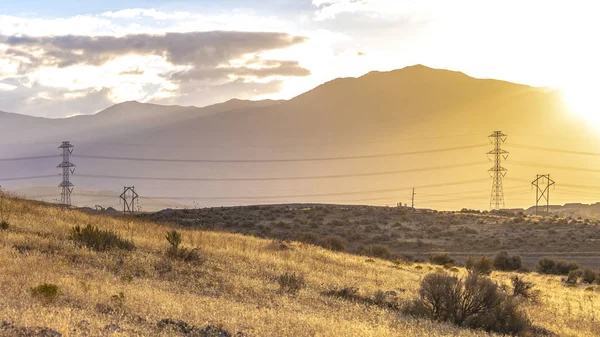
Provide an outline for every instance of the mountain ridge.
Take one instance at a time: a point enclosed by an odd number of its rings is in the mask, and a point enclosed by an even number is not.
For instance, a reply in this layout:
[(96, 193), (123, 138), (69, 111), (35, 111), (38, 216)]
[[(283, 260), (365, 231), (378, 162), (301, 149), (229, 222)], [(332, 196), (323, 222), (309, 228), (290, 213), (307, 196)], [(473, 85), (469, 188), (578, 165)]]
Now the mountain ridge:
[(425, 74), (434, 74), (438, 75), (443, 74), (449, 76), (457, 76), (463, 79), (472, 79), (482, 81), (490, 81), (496, 83), (502, 83), (508, 85), (515, 85), (533, 89), (544, 89), (541, 87), (536, 87), (525, 84), (490, 78), (477, 78), (458, 71), (430, 67), (420, 64), (416, 64), (407, 67), (385, 71), (380, 71), (374, 70), (360, 76), (354, 77), (339, 77), (323, 83), (315, 87), (288, 100), (275, 100), (271, 99), (257, 100), (251, 100), (232, 98), (226, 101), (203, 106), (193, 106), (195, 105), (184, 106), (175, 104), (167, 105), (145, 102), (140, 102), (135, 100), (116, 103), (96, 113), (59, 118), (51, 118), (27, 115), (16, 112), (5, 112), (0, 110), (0, 117), (3, 114), (8, 114), (53, 120), (62, 120), (66, 119), (100, 115), (105, 114), (113, 109), (135, 106), (156, 107), (175, 109), (213, 109), (217, 108), (221, 112), (239, 108), (243, 108), (247, 105), (262, 107), (296, 100), (316, 90), (322, 89), (332, 84), (338, 84), (344, 82), (348, 83), (357, 80), (383, 76), (397, 76), (402, 74), (406, 75), (412, 73), (421, 76)]

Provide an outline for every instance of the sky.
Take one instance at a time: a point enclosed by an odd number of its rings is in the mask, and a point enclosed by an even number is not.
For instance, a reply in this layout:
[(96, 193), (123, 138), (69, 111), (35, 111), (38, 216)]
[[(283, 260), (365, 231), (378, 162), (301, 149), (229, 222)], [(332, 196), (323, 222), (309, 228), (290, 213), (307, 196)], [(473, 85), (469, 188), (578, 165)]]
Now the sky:
[(149, 0), (59, 1), (3, 0), (0, 9), (0, 111), (55, 118), (95, 113), (116, 103), (133, 100), (152, 103), (203, 106), (232, 99), (289, 99), (336, 77), (357, 77), (374, 70), (387, 71), (415, 64), (461, 71), (474, 77), (499, 79), (536, 86), (563, 88), (584, 111), (597, 96), (600, 53), (597, 40), (600, 24), (596, 14), (600, 8), (594, 1), (513, 0), (495, 1), (471, 0), (377, 0), (169, 1)]

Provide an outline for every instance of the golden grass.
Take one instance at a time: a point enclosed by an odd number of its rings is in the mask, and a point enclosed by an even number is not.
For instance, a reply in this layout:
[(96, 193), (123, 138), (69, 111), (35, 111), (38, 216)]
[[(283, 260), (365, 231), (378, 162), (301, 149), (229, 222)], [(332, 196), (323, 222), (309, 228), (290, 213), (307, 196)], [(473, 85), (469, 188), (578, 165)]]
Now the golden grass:
[[(12, 214), (9, 230), (0, 232), (0, 320), (8, 320), (19, 326), (42, 326), (52, 328), (69, 337), (83, 334), (77, 325), (85, 319), (94, 335), (101, 335), (105, 326), (114, 322), (123, 329), (111, 336), (153, 336), (162, 334), (156, 327), (156, 322), (164, 317), (182, 320), (198, 326), (217, 325), (233, 332), (241, 331), (250, 336), (490, 336), (485, 333), (401, 316), (393, 312), (324, 296), (323, 292), (336, 287), (359, 286), (361, 294), (369, 295), (378, 290), (396, 290), (401, 298), (415, 297), (421, 279), (435, 267), (424, 265), (420, 270), (413, 265), (396, 265), (392, 262), (333, 252), (293, 242), (288, 250), (280, 250), (272, 241), (234, 234), (182, 230), (184, 245), (189, 248), (200, 246), (207, 262), (197, 266), (167, 259), (164, 252), (168, 246), (165, 236), (170, 228), (163, 225), (129, 219), (90, 215), (72, 210), (64, 210), (30, 202), (11, 199), (7, 201)], [(526, 279), (535, 283), (542, 292), (542, 303), (525, 307), (535, 325), (544, 327), (562, 336), (600, 336), (600, 323), (594, 308), (600, 307), (599, 293), (563, 287), (559, 278), (530, 274)], [(135, 243), (137, 249), (132, 252), (113, 251), (100, 253), (77, 247), (67, 237), (72, 226), (88, 224), (114, 230)], [(295, 296), (278, 293), (277, 276), (285, 272), (303, 273), (308, 286)], [(33, 297), (30, 288), (43, 283), (52, 283), (60, 286), (61, 294), (54, 303), (48, 304)], [(507, 284), (510, 274), (494, 273), (494, 278)], [(116, 301), (110, 297), (122, 293), (124, 301)], [(108, 306), (116, 311), (107, 312)]]

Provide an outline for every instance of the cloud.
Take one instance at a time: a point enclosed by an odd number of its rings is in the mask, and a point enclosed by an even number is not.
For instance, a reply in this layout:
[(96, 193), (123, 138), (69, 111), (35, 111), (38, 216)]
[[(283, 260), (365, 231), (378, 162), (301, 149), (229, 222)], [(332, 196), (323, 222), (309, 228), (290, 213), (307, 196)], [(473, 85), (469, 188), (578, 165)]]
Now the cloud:
[(181, 11), (171, 12), (167, 12), (159, 11), (153, 8), (148, 9), (144, 8), (134, 8), (132, 9), (127, 9), (116, 11), (110, 11), (102, 13), (101, 16), (105, 17), (123, 19), (127, 19), (142, 18), (142, 17), (155, 19), (156, 20), (178, 20), (185, 19), (189, 18), (193, 16), (190, 12)]
[[(282, 50), (305, 42), (307, 38), (284, 33), (260, 32), (212, 31), (203, 32), (152, 34), (137, 34), (122, 36), (0, 36), (0, 61), (11, 68), (6, 74), (0, 73), (0, 80), (8, 77), (22, 86), (30, 88), (28, 98), (20, 102), (25, 105), (39, 107), (53, 100), (62, 101), (66, 105), (72, 104), (74, 96), (80, 101), (80, 94), (73, 94), (68, 91), (96, 93), (102, 91), (101, 97), (116, 102), (128, 100), (151, 101), (177, 101), (177, 97), (200, 92), (210, 92), (213, 87), (220, 87), (219, 92), (230, 90), (228, 98), (239, 96), (233, 89), (251, 86), (239, 84), (254, 82), (252, 90), (264, 93), (275, 87), (273, 78), (309, 76), (311, 72), (302, 67), (298, 61), (266, 58), (262, 55), (275, 50)], [(197, 95), (191, 104), (198, 105), (217, 102), (213, 96)], [(266, 86), (269, 90), (259, 90), (259, 86)], [(30, 109), (18, 106), (20, 112)]]
[(0, 82), (0, 91), (11, 91), (17, 88), (17, 86)]
[(145, 54), (164, 55), (169, 62), (180, 65), (196, 65), (200, 64), (213, 65), (250, 53), (258, 53), (269, 50), (289, 47), (304, 42), (307, 38), (294, 36), (283, 33), (261, 33), (213, 31), (214, 32), (169, 33), (158, 35), (143, 34), (129, 35), (123, 37), (105, 36), (98, 37), (69, 35), (65, 36), (47, 37), (10, 36), (0, 37), (0, 43), (9, 46), (7, 53), (12, 54), (18, 53), (22, 55), (29, 52), (28, 56), (30, 61), (36, 61), (38, 65), (43, 59), (45, 66), (67, 67), (78, 64), (86, 64), (99, 65), (117, 57), (133, 53), (138, 54)]
[(320, 21), (331, 19), (335, 19), (339, 15), (345, 13), (361, 13), (366, 14), (373, 18), (377, 18), (401, 15), (415, 15), (423, 12), (435, 5), (440, 0), (421, 0), (417, 1), (403, 0), (313, 0), (312, 5), (318, 8), (314, 16), (315, 20)]

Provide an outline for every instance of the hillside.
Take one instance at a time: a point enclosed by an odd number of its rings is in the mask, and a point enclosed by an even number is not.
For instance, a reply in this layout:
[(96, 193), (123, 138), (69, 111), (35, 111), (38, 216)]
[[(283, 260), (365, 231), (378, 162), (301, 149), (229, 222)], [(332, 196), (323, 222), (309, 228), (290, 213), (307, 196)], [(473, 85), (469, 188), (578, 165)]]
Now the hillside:
[(312, 244), (319, 244), (323, 238), (336, 237), (343, 241), (346, 251), (354, 253), (365, 253), (373, 245), (383, 246), (390, 250), (390, 257), (426, 260), (431, 253), (447, 253), (462, 263), (470, 256), (493, 256), (504, 250), (522, 257), (524, 267), (534, 270), (541, 257), (559, 257), (566, 260), (577, 261), (583, 266), (600, 268), (600, 254), (597, 249), (600, 238), (600, 226), (598, 220), (548, 216), (525, 215), (521, 212), (478, 213), (470, 212), (441, 212), (425, 209), (413, 209), (406, 207), (387, 207), (340, 205), (263, 205), (263, 206), (229, 207), (177, 210), (165, 210), (149, 214), (140, 214), (140, 218), (196, 229), (224, 231), (280, 240), (296, 240)]
[[(569, 110), (558, 91), (487, 79), (472, 78), (462, 73), (417, 65), (388, 72), (372, 72), (360, 77), (335, 79), (287, 101), (231, 101), (203, 108), (153, 105), (131, 102), (119, 104), (95, 115), (56, 120), (20, 116), (0, 117), (0, 158), (58, 155), (56, 146), (65, 139), (75, 145), (73, 161), (77, 166), (73, 181), (76, 188), (121, 190), (123, 186), (135, 185), (142, 196), (173, 200), (189, 206), (230, 206), (279, 202), (301, 202), (388, 205), (409, 202), (413, 186), (417, 189), (417, 204), (423, 207), (441, 209), (488, 209), (491, 182), (487, 170), (491, 167), (486, 154), (492, 148), (486, 136), (496, 129), (509, 134), (505, 147), (511, 153), (505, 166), (509, 171), (504, 184), (507, 208), (530, 208), (535, 200), (530, 185), (536, 174), (551, 174), (558, 183), (551, 202), (557, 204), (576, 202), (595, 203), (600, 196), (582, 192), (580, 187), (592, 179), (600, 157), (588, 155), (599, 152), (594, 130), (586, 128)], [(7, 189), (58, 184), (59, 177), (54, 177), (58, 157), (32, 160), (1, 162), (2, 179), (44, 175), (37, 179), (8, 180), (2, 183)], [(570, 185), (578, 191), (565, 189)]]
[[(296, 243), (285, 243), (239, 235), (181, 229), (184, 247), (199, 247), (194, 263), (168, 259), (165, 254), (168, 244), (164, 236), (172, 227), (134, 219), (91, 216), (77, 211), (65, 210), (25, 201), (5, 200), (4, 214), (10, 214), (9, 227), (0, 231), (0, 289), (2, 295), (0, 336), (25, 335), (56, 336), (114, 336), (152, 335), (157, 336), (190, 335), (209, 336), (206, 332), (226, 330), (251, 336), (491, 336), (484, 332), (462, 329), (445, 324), (410, 318), (391, 309), (325, 296), (326, 291), (343, 287), (358, 287), (360, 295), (369, 298), (378, 290), (394, 291), (401, 301), (415, 297), (421, 278), (437, 269), (427, 264), (399, 263), (328, 251), (318, 247)], [(523, 307), (535, 325), (547, 336), (555, 333), (561, 336), (597, 336), (600, 330), (594, 308), (600, 305), (599, 293), (562, 285), (559, 277), (528, 274), (525, 279), (534, 283), (541, 292), (540, 304), (527, 304)], [(72, 226), (89, 224), (115, 231), (136, 245), (133, 251), (117, 250), (98, 252), (74, 245), (69, 236)], [(280, 293), (277, 278), (285, 272), (302, 273), (307, 286), (295, 295)], [(39, 295), (51, 293), (51, 285), (32, 293), (32, 288), (45, 283), (58, 286), (58, 297)], [(493, 279), (506, 284), (510, 274), (494, 272)]]

